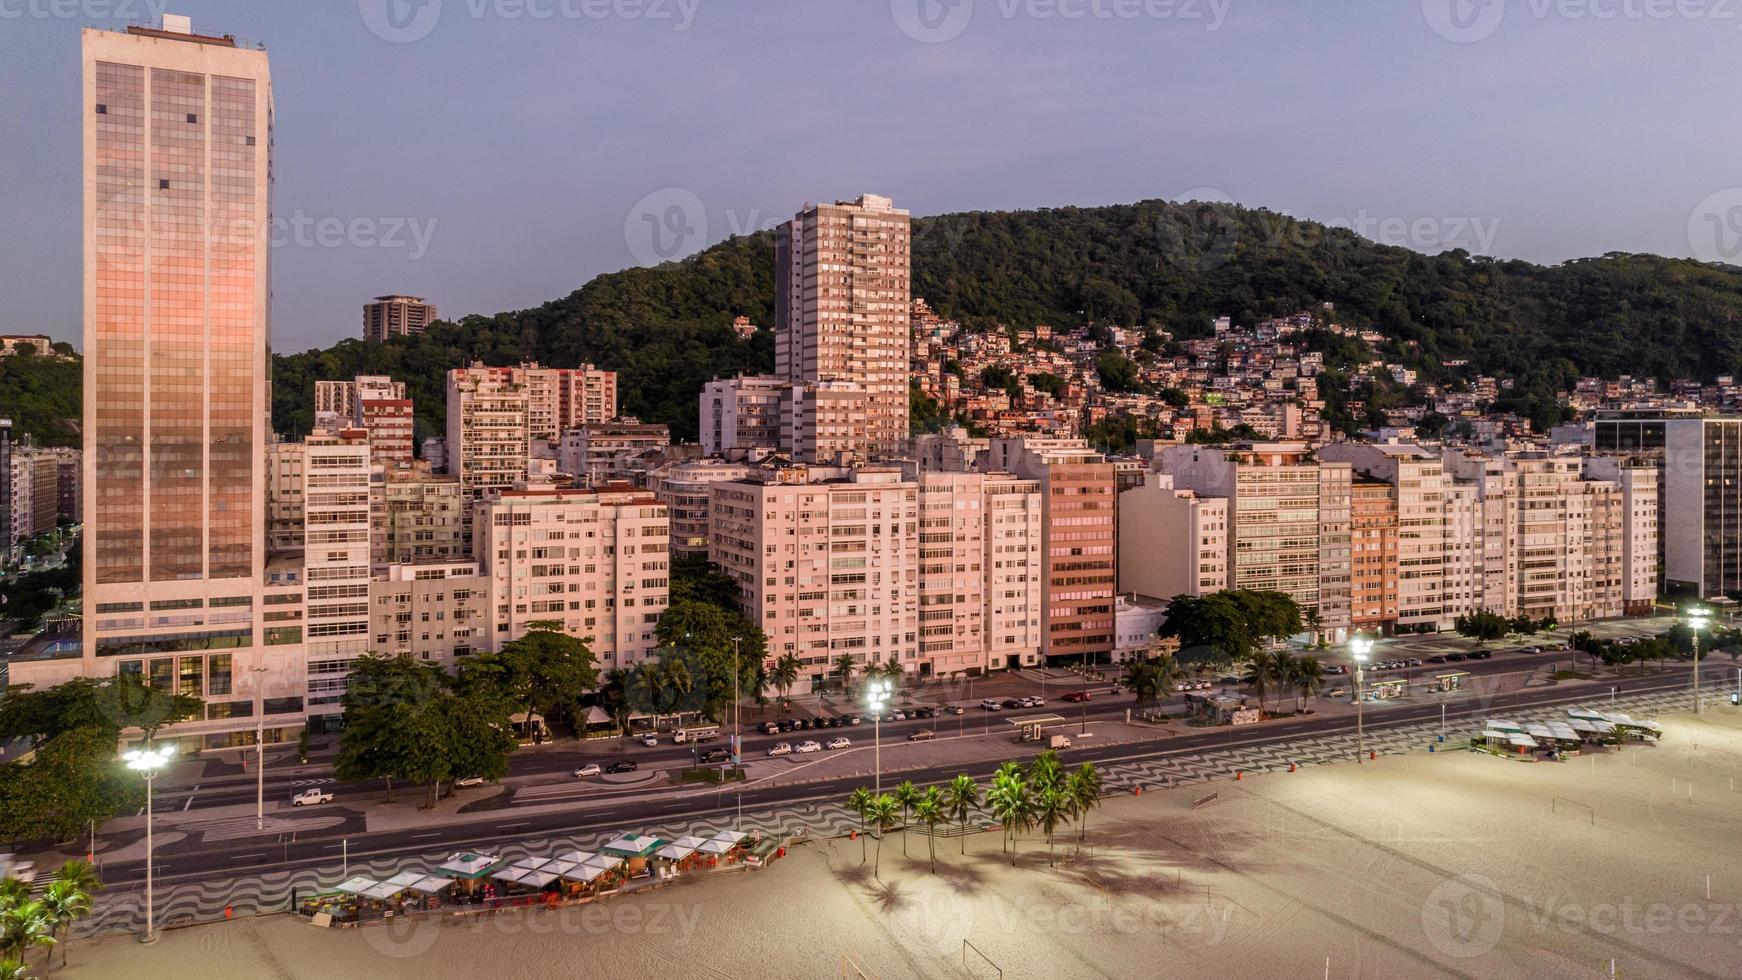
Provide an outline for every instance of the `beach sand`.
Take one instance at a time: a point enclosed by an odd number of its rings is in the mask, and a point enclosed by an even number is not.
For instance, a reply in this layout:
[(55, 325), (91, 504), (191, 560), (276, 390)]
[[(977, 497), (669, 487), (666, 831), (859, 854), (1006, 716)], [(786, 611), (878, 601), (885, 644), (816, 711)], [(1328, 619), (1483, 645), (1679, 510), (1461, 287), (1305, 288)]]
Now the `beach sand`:
[(878, 876), (851, 839), (803, 843), (768, 869), (675, 885), (582, 907), (325, 931), (288, 914), (170, 931), (152, 948), (119, 937), (75, 941), (65, 976), (189, 980), (211, 977), (912, 977), (1302, 977), (1606, 977), (1611, 957), (1620, 977), (1733, 977), (1742, 974), (1742, 796), (1730, 781), (1742, 774), (1742, 716), (1726, 706), (1701, 718), (1666, 716), (1664, 742), (1579, 757), (1565, 764), (1515, 762), (1463, 751), (1395, 757), (1111, 798), (1089, 817), (1087, 844), (1079, 850), (1074, 830), (1059, 830), (1053, 868), (1040, 833), (1024, 834), (1014, 869), (996, 831), (975, 834), (937, 839), (937, 873), (931, 873), (924, 829), (885, 838)]

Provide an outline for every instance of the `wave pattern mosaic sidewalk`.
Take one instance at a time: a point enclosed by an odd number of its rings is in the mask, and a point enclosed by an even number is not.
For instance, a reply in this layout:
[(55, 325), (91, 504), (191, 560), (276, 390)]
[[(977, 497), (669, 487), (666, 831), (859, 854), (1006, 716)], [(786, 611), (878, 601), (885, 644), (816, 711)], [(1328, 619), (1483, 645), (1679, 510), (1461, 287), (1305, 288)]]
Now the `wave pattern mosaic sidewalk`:
[[(438, 866), (454, 851), (451, 845), (438, 851), (323, 863), (286, 871), (159, 886), (156, 891), (156, 909), (160, 929), (224, 920), (227, 908), (237, 917), (289, 910), (295, 897), (330, 887), (347, 874), (386, 878), (409, 868)], [(1340, 733), (1306, 737), (1286, 743), (1205, 750), (1186, 755), (1098, 764), (1108, 791), (1126, 792), (1136, 787), (1159, 788), (1233, 778), (1235, 772), (1259, 773), (1286, 770), (1291, 763), (1302, 766), (1352, 760), (1356, 754), (1356, 735)], [(745, 810), (740, 825), (775, 832), (821, 836), (844, 835), (860, 826), (858, 817), (839, 804), (812, 801)], [(82, 935), (143, 931), (143, 891), (132, 890), (100, 896), (96, 910), (77, 930)], [(618, 834), (602, 831), (541, 836), (488, 847), (497, 856), (511, 861), (573, 847), (597, 850)], [(1384, 728), (1366, 735), (1364, 747), (1383, 756), (1423, 751), (1441, 730), (1438, 721)], [(1599, 709), (1649, 714), (1690, 709), (1691, 703), (1686, 692), (1657, 692), (1588, 702)], [(724, 829), (742, 829), (712, 814), (693, 820), (650, 818), (661, 822), (627, 828), (669, 839), (688, 834), (707, 836)], [(1565, 717), (1566, 704), (1486, 712), (1486, 716), (1529, 722)], [(1475, 721), (1467, 716), (1447, 726), (1449, 739), (1468, 734)]]

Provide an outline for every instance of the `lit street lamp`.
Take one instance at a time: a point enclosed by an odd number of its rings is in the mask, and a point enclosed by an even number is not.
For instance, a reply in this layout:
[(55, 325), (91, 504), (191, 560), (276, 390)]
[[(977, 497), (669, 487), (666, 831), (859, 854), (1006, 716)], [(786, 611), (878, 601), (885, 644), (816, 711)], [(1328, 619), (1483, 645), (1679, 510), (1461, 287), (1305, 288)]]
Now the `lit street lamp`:
[(882, 712), (888, 705), (893, 686), (889, 679), (875, 679), (866, 684), (866, 704), (873, 717), (874, 727), (874, 793), (880, 796), (880, 722)]
[(159, 770), (166, 765), (175, 752), (174, 745), (167, 745), (160, 748), (150, 747), (130, 750), (123, 756), (129, 768), (142, 773), (147, 791), (146, 826), (146, 932), (139, 942), (148, 944), (155, 942), (158, 938), (154, 930), (153, 885), (154, 881), (153, 828), (152, 812), (153, 808), (153, 781)]
[(1374, 642), (1366, 637), (1354, 636), (1349, 643), (1354, 662), (1355, 672), (1357, 715), (1357, 763), (1362, 764), (1364, 753), (1364, 722), (1363, 718), (1364, 704), (1363, 689), (1364, 667)]
[(1693, 683), (1694, 705), (1696, 715), (1702, 713), (1703, 707), (1700, 694), (1700, 633), (1710, 625), (1709, 612), (1704, 606), (1692, 606), (1686, 612), (1686, 624), (1692, 632), (1693, 644)]

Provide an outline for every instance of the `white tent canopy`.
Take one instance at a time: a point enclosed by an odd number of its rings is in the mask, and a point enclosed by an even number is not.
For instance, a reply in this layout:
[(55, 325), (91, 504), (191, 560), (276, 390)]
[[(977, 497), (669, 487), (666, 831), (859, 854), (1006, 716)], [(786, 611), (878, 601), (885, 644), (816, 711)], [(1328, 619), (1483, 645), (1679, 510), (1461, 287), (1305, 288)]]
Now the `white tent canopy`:
[(680, 860), (691, 855), (706, 842), (703, 838), (686, 835), (662, 847), (656, 852), (656, 856), (672, 860)]
[(361, 876), (354, 876), (339, 884), (335, 890), (348, 894), (364, 895), (372, 888), (378, 887), (379, 883), (372, 879)]

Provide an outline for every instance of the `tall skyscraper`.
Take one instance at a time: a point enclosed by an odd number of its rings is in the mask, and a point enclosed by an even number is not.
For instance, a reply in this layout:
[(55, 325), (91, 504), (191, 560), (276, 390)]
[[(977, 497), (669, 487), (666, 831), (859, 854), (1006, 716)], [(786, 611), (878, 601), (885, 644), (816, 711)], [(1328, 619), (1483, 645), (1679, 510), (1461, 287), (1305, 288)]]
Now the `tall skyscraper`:
[(776, 374), (790, 384), (831, 381), (858, 383), (866, 393), (867, 405), (863, 436), (852, 438), (853, 448), (868, 455), (898, 453), (908, 435), (909, 317), (911, 285), (909, 212), (894, 208), (889, 198), (866, 194), (853, 201), (808, 207), (776, 230)]
[[(253, 705), (225, 703), (230, 696), (256, 693), (231, 679), (264, 655), (259, 613), (265, 558), (265, 468), (268, 444), (268, 265), (273, 107), (268, 57), (227, 37), (195, 34), (186, 18), (165, 14), (161, 27), (83, 32), (84, 264), (84, 498), (86, 502), (82, 665), (55, 664), (38, 679), (52, 682), (67, 674), (140, 673), (208, 700), (208, 720), (247, 714)], [(301, 664), (284, 657), (278, 675), (252, 683), (301, 690)], [(301, 696), (268, 699), (265, 707), (301, 711)]]

